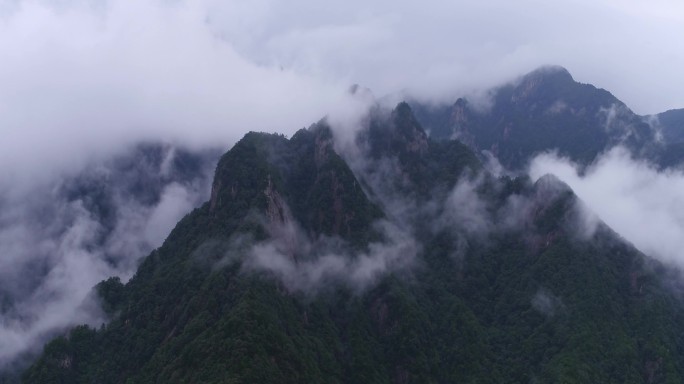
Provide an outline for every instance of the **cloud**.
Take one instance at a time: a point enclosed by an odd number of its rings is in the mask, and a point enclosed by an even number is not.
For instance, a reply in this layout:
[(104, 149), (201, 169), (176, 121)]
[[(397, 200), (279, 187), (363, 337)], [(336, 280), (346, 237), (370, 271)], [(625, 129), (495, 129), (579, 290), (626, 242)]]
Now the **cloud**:
[(430, 100), (450, 100), (465, 93), (476, 93), (544, 64), (555, 63), (568, 67), (578, 80), (608, 88), (638, 112), (651, 113), (684, 105), (684, 100), (675, 85), (681, 83), (684, 58), (674, 39), (684, 33), (684, 10), (680, 4), (662, 0), (650, 3), (646, 10), (634, 4), (578, 0), (551, 5), (529, 0), (520, 3), (467, 1), (454, 3), (432, 0), (423, 3), (378, 1), (326, 4), (305, 0), (283, 3), (271, 0), (245, 1), (88, 1), (0, 1), (0, 120), (0, 184), (29, 185), (38, 177), (49, 178), (57, 171), (74, 169), (98, 156), (105, 156), (139, 140), (163, 140), (197, 146), (220, 145), (227, 148), (249, 130), (291, 133), (327, 114), (345, 116), (358, 114), (360, 99), (348, 96), (347, 89), (353, 83), (365, 84), (379, 96), (404, 92)]
[(207, 2), (124, 1), (120, 2), (63, 2), (55, 3), (30, 0), (20, 2), (0, 17), (0, 77), (0, 127), (3, 139), (0, 144), (0, 180), (11, 178), (23, 180), (78, 166), (101, 153), (110, 154), (130, 144), (143, 140), (165, 140), (189, 146), (223, 145), (227, 147), (249, 130), (291, 133), (328, 113), (343, 110), (351, 99), (347, 93), (348, 83), (324, 80), (286, 68), (258, 64), (241, 55), (206, 22), (210, 8)]
[(135, 272), (139, 260), (160, 245), (178, 220), (190, 210), (207, 200), (213, 166), (199, 167), (196, 174), (183, 178), (173, 158), (179, 154), (172, 146), (163, 149), (155, 161), (154, 148), (146, 147), (141, 152), (132, 150), (104, 162), (92, 164), (75, 176), (53, 182), (23, 195), (0, 196), (0, 326), (0, 372), (15, 366), (17, 358), (35, 353), (43, 343), (65, 328), (84, 323), (97, 326), (106, 321), (92, 292), (94, 285), (110, 276), (119, 276), (125, 281)]
[(560, 311), (564, 311), (565, 307), (560, 298), (557, 297), (547, 290), (543, 288), (540, 288), (531, 299), (531, 303), (532, 307), (540, 313), (547, 317), (552, 317)]
[[(79, 323), (92, 323), (100, 319), (98, 312), (79, 310), (88, 293), (99, 280), (112, 270), (102, 258), (87, 251), (87, 245), (95, 236), (99, 226), (78, 201), (55, 207), (55, 214), (67, 216), (69, 221), (68, 225), (57, 220), (49, 221), (45, 228), (25, 218), (9, 227), (0, 228), (0, 253), (4, 256), (0, 261), (0, 296), (3, 300), (3, 307), (0, 313), (0, 338), (3, 342), (0, 346), (0, 369), (6, 368), (19, 354), (24, 353), (35, 347), (37, 341), (41, 341), (64, 327)], [(50, 235), (55, 229), (60, 232), (58, 236)]]
[[(662, 261), (684, 267), (684, 237), (684, 194), (684, 173), (680, 170), (660, 170), (648, 163), (634, 159), (625, 148), (616, 147), (604, 154), (592, 165), (582, 172), (577, 165), (554, 154), (543, 154), (533, 160), (529, 171), (532, 178), (548, 173), (554, 174), (569, 185), (591, 210), (609, 226), (645, 253)], [(587, 219), (588, 224), (596, 223), (593, 219)]]
[(240, 18), (240, 13), (247, 14), (245, 21), (227, 29), (226, 35), (246, 57), (261, 63), (266, 63), (333, 78), (346, 78), (369, 87), (380, 95), (404, 90), (432, 99), (493, 86), (544, 64), (559, 64), (568, 67), (577, 79), (609, 89), (640, 113), (651, 113), (684, 105), (684, 101), (674, 85), (682, 77), (678, 70), (684, 60), (675, 37), (684, 33), (684, 6), (675, 1), (662, 0), (642, 5), (631, 2), (575, 0), (552, 4), (531, 0), (513, 3), (504, 1), (473, 1), (447, 2), (436, 0), (418, 3), (381, 1), (369, 2), (354, 1), (323, 6), (310, 0), (300, 0), (292, 2), (261, 1), (253, 8), (229, 5), (224, 13), (219, 10), (212, 18), (217, 30)]
[(271, 0), (245, 1), (87, 1), (7, 0), (0, 3), (0, 112), (0, 179), (32, 179), (37, 175), (51, 175), (55, 168), (69, 168), (138, 140), (164, 138), (198, 146), (218, 143), (227, 147), (249, 130), (276, 131), (289, 134), (329, 113), (354, 113), (354, 102), (345, 92), (353, 82), (367, 86), (380, 96), (404, 91), (427, 99), (444, 100), (499, 84), (543, 64), (556, 63), (568, 67), (578, 80), (607, 88), (641, 114), (684, 106), (684, 99), (675, 84), (682, 84), (684, 57), (675, 38), (684, 32), (684, 7), (677, 2), (662, 0), (643, 6), (625, 2), (576, 0), (553, 5), (531, 0), (513, 3), (502, 1), (423, 2), (357, 1), (323, 5), (311, 0), (284, 3)]
[(456, 228), (468, 235), (477, 237), (488, 234), (493, 229), (494, 225), (493, 220), (488, 210), (487, 202), (480, 197), (478, 190), (481, 186), (482, 182), (482, 177), (471, 180), (464, 177), (457, 184), (449, 194), (443, 205), (442, 212), (437, 223), (438, 227), (447, 227)]
[(267, 272), (276, 278), (291, 291), (312, 295), (326, 289), (340, 285), (348, 288), (355, 292), (363, 292), (389, 273), (405, 272), (414, 265), (421, 247), (407, 231), (387, 221), (380, 221), (375, 224), (375, 228), (383, 237), (382, 241), (370, 243), (366, 250), (353, 250), (340, 239), (321, 236), (313, 240), (308, 238), (295, 222), (290, 221), (276, 228), (272, 239), (257, 244), (250, 248), (243, 263), (243, 270), (247, 272)]

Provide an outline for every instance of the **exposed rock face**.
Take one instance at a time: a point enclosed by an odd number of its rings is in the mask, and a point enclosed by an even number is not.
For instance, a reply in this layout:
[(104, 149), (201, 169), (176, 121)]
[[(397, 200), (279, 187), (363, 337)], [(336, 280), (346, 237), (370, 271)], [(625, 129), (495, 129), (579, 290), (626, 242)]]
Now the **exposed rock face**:
[(413, 114), (408, 104), (402, 103), (395, 108), (392, 116), (395, 127), (393, 134), (393, 140), (403, 147), (405, 151), (415, 154), (422, 154), (426, 152), (428, 148), (428, 140), (427, 135)]
[(321, 167), (329, 158), (329, 153), (332, 147), (332, 137), (323, 137), (323, 135), (317, 134), (315, 140), (315, 155), (314, 159), (317, 168), (321, 168)]
[(288, 211), (286, 204), (278, 192), (274, 189), (270, 175), (269, 174), (267, 186), (264, 192), (267, 201), (266, 214), (269, 224), (274, 225), (285, 225), (291, 222), (291, 216)]
[(218, 194), (221, 187), (221, 182), (220, 180), (216, 180), (212, 185), (212, 187), (210, 199), (210, 210), (213, 212), (215, 209), (218, 202)]

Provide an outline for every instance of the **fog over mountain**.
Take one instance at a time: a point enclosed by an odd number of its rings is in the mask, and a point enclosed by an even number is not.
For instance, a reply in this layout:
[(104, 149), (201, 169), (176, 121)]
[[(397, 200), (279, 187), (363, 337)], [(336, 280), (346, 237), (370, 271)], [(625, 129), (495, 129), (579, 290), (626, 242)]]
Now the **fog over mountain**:
[[(27, 353), (35, 352), (53, 334), (78, 323), (98, 325), (107, 320), (96, 301), (88, 299), (93, 284), (113, 275), (129, 279), (141, 258), (160, 245), (181, 217), (210, 198), (210, 185), (218, 156), (249, 131), (279, 132), (288, 136), (326, 116), (342, 152), (353, 160), (353, 137), (372, 104), (411, 98), (430, 104), (450, 105), (463, 95), (484, 110), (491, 104), (491, 88), (511, 81), (544, 64), (562, 64), (578, 81), (609, 90), (635, 112), (643, 116), (683, 107), (684, 61), (684, 4), (674, 0), (660, 0), (643, 4), (637, 2), (573, 0), (559, 4), (496, 1), (352, 2), (329, 4), (306, 0), (283, 3), (271, 0), (217, 1), (0, 0), (0, 345), (0, 369)], [(586, 170), (551, 149), (530, 161), (528, 171), (533, 179), (552, 172), (571, 187), (595, 214), (640, 250), (663, 261), (684, 267), (681, 236), (684, 230), (683, 174), (677, 165), (663, 169), (618, 148), (608, 148)], [(309, 270), (295, 270), (273, 244), (260, 244), (279, 257), (282, 277), (300, 290), (319, 278)], [(460, 204), (471, 200), (473, 224), (483, 226), (479, 203), (471, 199), (472, 185), (462, 183), (450, 198)], [(359, 275), (363, 264), (344, 264), (332, 253), (328, 270)], [(412, 249), (417, 246), (396, 227), (386, 227), (390, 239), (404, 238), (400, 246)], [(416, 212), (401, 212), (407, 202), (380, 196), (397, 216)], [(385, 263), (386, 246), (378, 245), (365, 261)], [(543, 289), (535, 301), (543, 309), (552, 301)], [(368, 92), (348, 92), (352, 83), (367, 87)], [(252, 267), (276, 270), (259, 259)], [(677, 137), (676, 124), (670, 125), (667, 134)], [(375, 163), (374, 175), (382, 175), (383, 168)], [(357, 174), (367, 164), (357, 164)]]
[(602, 155), (587, 169), (581, 172), (579, 167), (571, 161), (551, 153), (538, 156), (531, 162), (530, 173), (532, 179), (551, 172), (569, 184), (579, 197), (585, 201), (592, 210), (612, 228), (642, 251), (665, 262), (684, 268), (684, 242), (682, 238), (684, 231), (684, 175), (681, 169), (658, 170), (654, 165), (642, 160), (634, 159), (626, 149), (617, 146)]

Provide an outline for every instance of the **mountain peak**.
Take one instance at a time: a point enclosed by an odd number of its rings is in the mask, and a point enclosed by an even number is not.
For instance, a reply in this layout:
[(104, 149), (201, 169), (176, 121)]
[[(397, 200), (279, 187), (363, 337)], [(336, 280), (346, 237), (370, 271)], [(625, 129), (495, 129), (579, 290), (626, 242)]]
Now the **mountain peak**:
[(568, 81), (574, 81), (573, 77), (567, 69), (559, 65), (546, 65), (538, 68), (527, 74), (522, 78), (533, 78), (552, 79)]
[(535, 189), (539, 195), (555, 196), (564, 193), (573, 191), (568, 185), (553, 174), (545, 174), (538, 179), (534, 184)]
[(336, 236), (354, 241), (363, 242), (371, 232), (370, 227), (372, 220), (380, 216), (379, 211), (369, 201), (346, 163), (333, 149), (330, 128), (323, 120), (309, 129), (299, 130), (290, 140), (279, 134), (249, 133), (222, 157), (217, 167), (210, 202), (210, 209), (215, 221), (227, 228), (227, 223), (233, 223), (235, 228), (249, 222), (247, 218), (255, 212), (262, 212), (273, 224), (282, 225), (296, 221), (310, 234)]
[(428, 139), (427, 134), (415, 116), (410, 106), (405, 102), (401, 102), (392, 110), (390, 114), (380, 113), (370, 125), (367, 131), (362, 133), (357, 139), (368, 144), (370, 151), (372, 157), (376, 158), (391, 154), (401, 156), (399, 157), (420, 155), (426, 152), (428, 148)]
[(396, 107), (392, 113), (392, 118), (396, 132), (397, 138), (399, 138), (405, 143), (406, 151), (414, 153), (421, 153), (427, 150), (427, 135), (415, 116), (409, 104), (405, 102), (401, 102)]
[(562, 94), (577, 84), (567, 70), (560, 66), (543, 66), (525, 75), (516, 82), (514, 86), (511, 101), (515, 103), (524, 102), (535, 102), (538, 100), (545, 100), (553, 96)]

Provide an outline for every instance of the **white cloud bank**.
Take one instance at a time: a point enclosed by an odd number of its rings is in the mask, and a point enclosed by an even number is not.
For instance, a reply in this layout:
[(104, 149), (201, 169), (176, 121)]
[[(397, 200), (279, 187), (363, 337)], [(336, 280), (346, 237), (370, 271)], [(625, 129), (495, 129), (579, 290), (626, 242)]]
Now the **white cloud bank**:
[(680, 169), (660, 171), (648, 163), (636, 160), (624, 149), (616, 147), (603, 155), (580, 175), (579, 167), (568, 160), (552, 154), (540, 155), (531, 162), (530, 176), (535, 179), (547, 173), (553, 174), (568, 184), (575, 192), (604, 222), (643, 252), (665, 262), (684, 267), (684, 172)]
[[(189, 180), (180, 180), (170, 171), (175, 149), (165, 149), (164, 160), (158, 164), (136, 157), (137, 170), (119, 169), (112, 162), (94, 165), (83, 172), (80, 186), (75, 178), (57, 181), (19, 196), (0, 197), (0, 373), (16, 366), (16, 358), (38, 352), (43, 343), (68, 327), (85, 323), (96, 327), (107, 320), (91, 294), (94, 286), (99, 282), (112, 276), (119, 276), (125, 281), (133, 275), (141, 258), (160, 245), (175, 225), (186, 213), (206, 200), (209, 194), (211, 169), (203, 169)], [(145, 191), (134, 193), (131, 185), (142, 180)], [(157, 200), (147, 201), (145, 195), (156, 195)], [(168, 179), (154, 179), (166, 171)], [(112, 198), (98, 196), (101, 192)]]
[(363, 1), (328, 2), (324, 5), (311, 0), (295, 0), (287, 2), (262, 0), (255, 2), (231, 1), (211, 15), (212, 22), (242, 54), (258, 62), (291, 68), (300, 72), (335, 78), (347, 78), (371, 88), (379, 95), (405, 90), (430, 98), (496, 85), (522, 73), (544, 64), (565, 65), (577, 79), (610, 90), (639, 113), (646, 114), (684, 106), (684, 99), (677, 87), (684, 79), (679, 69), (684, 63), (684, 52), (679, 36), (684, 35), (684, 4), (677, 0), (658, 0), (650, 2), (607, 0), (596, 1), (578, 0), (551, 3), (537, 0), (511, 1), (453, 1), (429, 0), (418, 2), (380, 0), (371, 2)]
[(684, 53), (680, 37), (684, 35), (684, 6), (680, 1), (660, 0), (650, 2), (573, 0), (554, 5), (536, 0), (442, 2), (350, 1), (324, 4), (311, 0), (250, 0), (214, 1), (0, 0), (0, 179), (28, 179), (62, 168), (74, 167), (94, 156), (140, 139), (164, 139), (197, 145), (220, 143), (227, 147), (248, 130), (278, 131), (289, 134), (328, 113), (346, 114), (355, 108), (345, 91), (353, 82), (365, 85), (379, 95), (404, 91), (431, 99), (487, 88), (544, 64), (560, 64), (569, 68), (576, 78), (611, 90), (639, 113), (652, 113), (684, 105), (678, 85), (684, 83)]
[(203, 2), (134, 1), (108, 2), (48, 2), (27, 0), (19, 2), (0, 16), (0, 147), (0, 181), (10, 178), (22, 181), (59, 170), (76, 167), (96, 155), (119, 150), (125, 145), (142, 140), (165, 140), (189, 146), (223, 145), (227, 147), (249, 130), (277, 131), (290, 133), (317, 120), (329, 111), (344, 109), (349, 103), (347, 84), (324, 80), (286, 68), (258, 64), (241, 55), (206, 23), (210, 8)]

